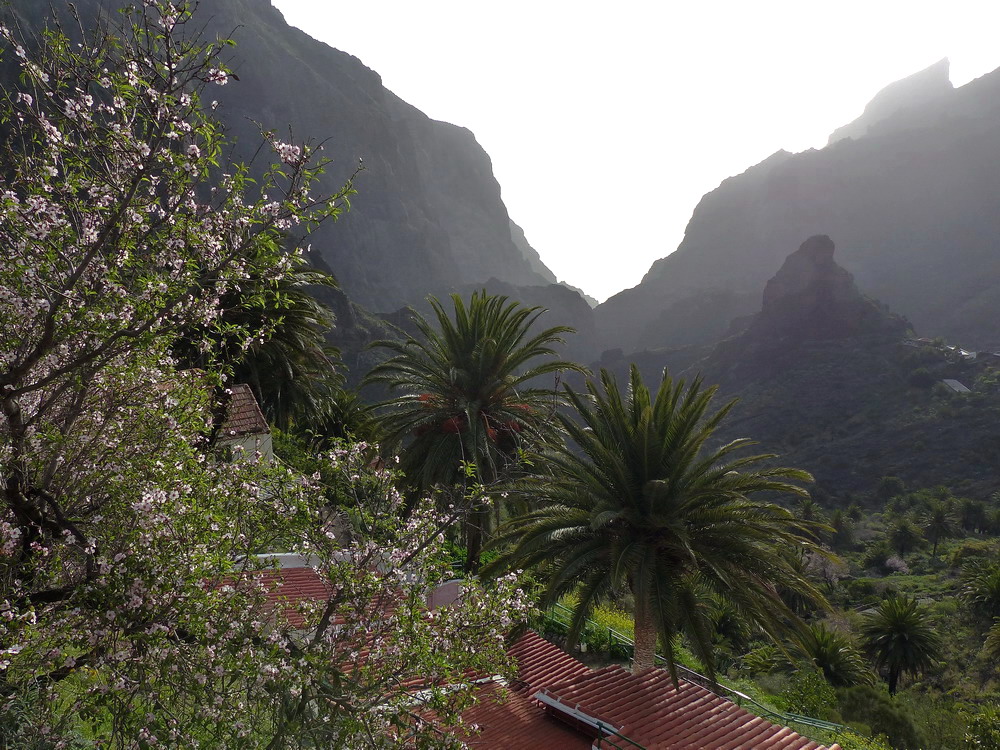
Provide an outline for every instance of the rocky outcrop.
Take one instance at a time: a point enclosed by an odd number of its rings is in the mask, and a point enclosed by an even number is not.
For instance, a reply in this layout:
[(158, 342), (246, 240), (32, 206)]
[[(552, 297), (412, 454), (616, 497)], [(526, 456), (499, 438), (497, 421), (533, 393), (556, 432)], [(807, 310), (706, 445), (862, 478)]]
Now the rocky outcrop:
[[(944, 94), (925, 98), (920, 106), (898, 109), (870, 127), (864, 137), (842, 139), (823, 149), (794, 154), (779, 152), (738, 176), (727, 179), (698, 203), (678, 250), (653, 264), (640, 284), (609, 299), (595, 310), (603, 348), (621, 347), (625, 350), (692, 345), (692, 320), (676, 312), (701, 306), (696, 328), (703, 344), (725, 338), (732, 318), (755, 312), (766, 283), (789, 249), (819, 231), (837, 238), (839, 259), (852, 272), (861, 291), (906, 316), (923, 335), (945, 337), (968, 348), (1000, 348), (1000, 222), (1000, 70)], [(702, 304), (706, 298), (721, 300), (719, 305)]]
[(731, 336), (720, 342), (704, 360), (694, 366), (715, 382), (730, 386), (775, 375), (797, 366), (806, 350), (812, 353), (823, 347), (875, 348), (900, 342), (908, 332), (909, 322), (859, 291), (851, 274), (834, 260), (835, 245), (828, 235), (814, 235), (786, 258), (778, 271), (766, 284), (759, 312), (731, 323)]
[(897, 339), (906, 332), (906, 321), (885, 311), (876, 302), (859, 293), (851, 274), (834, 261), (834, 242), (827, 235), (816, 235), (806, 240), (797, 251), (788, 256), (778, 272), (765, 284), (761, 312), (749, 324), (746, 334), (777, 342), (817, 340), (878, 335), (885, 335)]
[[(842, 497), (844, 492), (870, 492), (884, 474), (904, 476), (915, 484), (961, 483), (991, 492), (999, 476), (1000, 441), (995, 436), (995, 412), (1000, 406), (1000, 395), (980, 393), (975, 408), (949, 411), (949, 396), (912, 387), (911, 376), (916, 367), (932, 367), (936, 378), (953, 377), (971, 383), (988, 365), (950, 356), (945, 348), (920, 350), (907, 335), (908, 322), (858, 291), (851, 274), (837, 263), (831, 238), (819, 234), (808, 239), (784, 261), (779, 271), (766, 283), (759, 312), (734, 327), (738, 332), (717, 344), (708, 355), (685, 367), (680, 350), (661, 353), (651, 361), (638, 360), (652, 377), (664, 365), (687, 380), (699, 374), (708, 382), (720, 385), (720, 403), (736, 397), (738, 401), (716, 435), (722, 442), (748, 436), (759, 442), (757, 452), (778, 454), (777, 464), (804, 468), (816, 477), (819, 492)], [(951, 406), (962, 406), (956, 397)]]

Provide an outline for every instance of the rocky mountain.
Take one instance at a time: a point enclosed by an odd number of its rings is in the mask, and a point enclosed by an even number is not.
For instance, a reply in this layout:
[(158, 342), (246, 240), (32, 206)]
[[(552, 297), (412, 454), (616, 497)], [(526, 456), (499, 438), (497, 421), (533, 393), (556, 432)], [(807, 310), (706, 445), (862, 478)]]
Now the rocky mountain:
[[(201, 29), (207, 38), (232, 37), (237, 43), (227, 61), (240, 78), (207, 93), (221, 103), (217, 111), (235, 142), (234, 158), (249, 161), (262, 139), (256, 122), (283, 135), (324, 144), (325, 155), (333, 160), (321, 181), (320, 191), (333, 192), (362, 164), (350, 212), (334, 225), (324, 226), (312, 238), (314, 264), (333, 271), (351, 300), (379, 313), (422, 300), (429, 291), (481, 284), (493, 278), (515, 287), (555, 284), (556, 279), (508, 215), (489, 157), (468, 129), (431, 119), (384, 87), (379, 75), (350, 54), (331, 48), (288, 24), (269, 0), (200, 0), (190, 30)], [(76, 0), (75, 7), (87, 27), (102, 13), (111, 14), (125, 0)], [(50, 3), (17, 3), (13, 9), (26, 28), (38, 28), (49, 11)], [(59, 14), (68, 20), (67, 5), (53, 4)]]
[(852, 275), (834, 261), (834, 242), (826, 235), (816, 235), (806, 240), (797, 251), (789, 255), (775, 276), (768, 281), (764, 289), (761, 311), (751, 319), (746, 334), (772, 346), (785, 346), (787, 342), (878, 336), (898, 338), (906, 332), (906, 321), (890, 313), (858, 290)]
[[(996, 387), (1000, 358), (986, 355), (972, 359), (946, 347), (912, 338), (908, 321), (859, 291), (851, 274), (836, 262), (830, 237), (812, 236), (784, 261), (779, 271), (767, 282), (756, 313), (733, 323), (733, 333), (715, 346), (652, 352), (602, 363), (624, 378), (629, 359), (638, 362), (648, 383), (658, 381), (662, 368), (689, 380), (697, 375), (720, 386), (719, 403), (734, 397), (740, 400), (720, 430), (721, 440), (752, 436), (760, 452), (777, 453), (781, 464), (805, 468), (817, 478), (816, 492), (824, 496), (845, 498), (849, 493), (873, 491), (882, 475), (903, 475), (915, 487), (943, 483), (985, 496), (1000, 482), (1000, 439), (994, 427), (1000, 415), (1000, 390)], [(971, 393), (955, 393), (942, 383), (944, 379), (956, 380), (971, 388)]]
[(727, 333), (731, 319), (755, 312), (766, 282), (787, 251), (805, 237), (822, 232), (837, 237), (839, 258), (853, 271), (860, 289), (908, 318), (926, 336), (944, 336), (969, 348), (1000, 348), (1000, 330), (995, 323), (1000, 315), (1000, 70), (955, 89), (947, 80), (947, 60), (880, 92), (859, 120), (836, 132), (826, 148), (794, 154), (781, 151), (721, 185), (698, 203), (678, 250), (653, 264), (640, 284), (609, 299), (595, 310), (602, 346), (625, 349), (680, 347), (720, 340)]
[(736, 334), (720, 342), (706, 359), (694, 366), (711, 380), (737, 389), (754, 379), (789, 369), (789, 365), (802, 361), (802, 349), (813, 351), (825, 347), (846, 345), (879, 348), (887, 344), (896, 345), (906, 337), (910, 323), (859, 291), (851, 274), (834, 260), (834, 243), (827, 235), (816, 235), (803, 242), (799, 249), (788, 256), (776, 274), (765, 284), (759, 313), (732, 322), (731, 328)]

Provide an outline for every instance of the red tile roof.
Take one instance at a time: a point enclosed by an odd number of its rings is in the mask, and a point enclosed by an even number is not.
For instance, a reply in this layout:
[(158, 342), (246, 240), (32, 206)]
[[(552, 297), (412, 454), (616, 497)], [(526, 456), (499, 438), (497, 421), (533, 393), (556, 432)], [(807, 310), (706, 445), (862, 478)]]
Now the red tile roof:
[(533, 631), (528, 631), (523, 635), (508, 649), (508, 653), (516, 660), (518, 666), (516, 683), (510, 687), (531, 694), (542, 688), (590, 673), (591, 669), (552, 643), (546, 640)]
[(299, 611), (299, 605), (304, 602), (326, 602), (329, 598), (331, 591), (330, 587), (312, 567), (298, 567), (259, 571), (254, 577), (264, 585), (269, 607), (282, 612), (286, 621), (295, 628), (305, 627), (305, 621)]
[(510, 750), (535, 750), (540, 747), (549, 750), (590, 750), (593, 741), (556, 718), (547, 716), (529, 694), (505, 689), (494, 683), (486, 686), (477, 692), (478, 703), (463, 714), (463, 721), (481, 730), (479, 734), (462, 737), (467, 746), (474, 749), (487, 748)]
[(231, 397), (226, 409), (226, 415), (219, 433), (221, 438), (233, 437), (252, 434), (268, 434), (270, 429), (266, 420), (250, 387), (245, 384), (238, 384), (231, 387)]
[[(637, 676), (616, 665), (594, 671), (531, 631), (512, 645), (508, 652), (518, 661), (518, 677), (505, 692), (494, 686), (480, 691), (481, 702), (465, 714), (466, 721), (480, 725), (481, 733), (464, 740), (473, 748), (500, 750), (543, 747), (547, 750), (572, 750), (592, 747), (597, 731), (538, 700), (540, 694), (586, 716), (614, 727), (624, 736), (648, 750), (822, 750), (822, 746), (785, 727), (777, 726), (692, 683), (682, 682), (676, 689), (667, 671), (653, 668)], [(611, 736), (619, 745), (629, 746), (627, 742)], [(504, 694), (506, 702), (496, 700)]]
[(650, 669), (636, 676), (619, 666), (610, 666), (548, 687), (547, 694), (591, 716), (596, 716), (612, 724), (623, 735), (647, 748), (670, 748), (674, 750), (818, 750), (821, 745), (787, 728), (770, 723), (704, 688), (689, 682), (681, 682), (676, 689), (669, 673), (661, 669)]

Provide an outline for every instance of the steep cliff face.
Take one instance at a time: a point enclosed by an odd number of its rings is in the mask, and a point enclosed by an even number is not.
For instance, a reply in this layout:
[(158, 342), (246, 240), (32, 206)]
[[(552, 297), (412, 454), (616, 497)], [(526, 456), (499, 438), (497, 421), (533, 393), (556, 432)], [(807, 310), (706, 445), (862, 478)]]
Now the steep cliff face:
[(287, 25), (268, 0), (206, 0), (199, 11), (221, 32), (236, 28), (233, 35), (238, 44), (232, 62), (242, 80), (220, 92), (221, 111), (241, 142), (255, 143), (251, 119), (279, 127), (291, 126), (296, 136), (327, 140), (326, 152), (336, 159), (325, 182), (329, 189), (341, 183), (362, 159), (364, 167), (350, 213), (334, 227), (323, 228), (313, 245), (339, 278), (346, 292), (356, 301), (376, 311), (388, 311), (422, 298), (431, 288), (482, 282), (494, 277), (515, 285), (543, 284), (555, 279), (522, 237), (512, 238), (512, 227), (488, 156), (468, 129), (432, 120), (384, 88), (378, 75), (352, 56), (332, 48)]
[[(256, 122), (283, 135), (325, 143), (324, 155), (333, 159), (319, 189), (334, 192), (363, 163), (351, 209), (336, 225), (324, 226), (312, 238), (314, 261), (332, 270), (351, 299), (374, 311), (388, 311), (421, 299), (430, 289), (479, 283), (495, 278), (514, 285), (540, 285), (556, 281), (508, 217), (489, 158), (469, 130), (431, 119), (384, 88), (379, 76), (353, 56), (330, 47), (289, 26), (268, 0), (200, 0), (192, 27), (204, 27), (208, 36), (232, 37), (237, 43), (227, 61), (240, 78), (206, 93), (220, 102), (217, 113), (236, 142), (235, 159), (248, 161), (261, 141)], [(124, 0), (76, 0), (76, 6), (88, 27), (99, 12), (124, 4)], [(30, 25), (38, 25), (50, 6), (39, 1), (14, 8)]]
[[(823, 149), (794, 154), (780, 152), (721, 185), (702, 199), (676, 252), (654, 263), (640, 285), (613, 297), (597, 308), (598, 328), (604, 347), (673, 347), (721, 339), (733, 317), (754, 313), (767, 280), (786, 252), (803, 238), (821, 232), (837, 237), (839, 259), (854, 272), (859, 289), (907, 317), (925, 335), (948, 337), (968, 347), (986, 348), (1000, 346), (1000, 238), (1000, 70), (954, 90), (932, 83), (905, 108), (873, 108), (874, 112), (889, 112), (881, 119), (865, 116), (863, 135), (841, 139)], [(695, 325), (682, 313), (694, 306), (702, 310)]]

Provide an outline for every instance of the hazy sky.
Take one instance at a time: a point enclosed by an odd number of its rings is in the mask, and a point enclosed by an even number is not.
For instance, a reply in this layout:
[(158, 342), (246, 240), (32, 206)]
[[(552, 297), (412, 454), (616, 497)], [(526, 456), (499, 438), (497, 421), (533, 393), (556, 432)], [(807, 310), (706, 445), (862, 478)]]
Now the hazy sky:
[(321, 40), (352, 54), (379, 73), (388, 88), (432, 117), (470, 128), (490, 155), (509, 212), (555, 274), (601, 300), (638, 282), (653, 261), (675, 250), (698, 199), (727, 177), (741, 172), (781, 148), (792, 151), (824, 146), (831, 130), (854, 119), (879, 88), (948, 56), (953, 84), (959, 85), (1000, 66), (1000, 2), (951, 0), (932, 2), (883, 0), (715, 2), (547, 0), (484, 2), (473, 0), (272, 0), (289, 22)]

